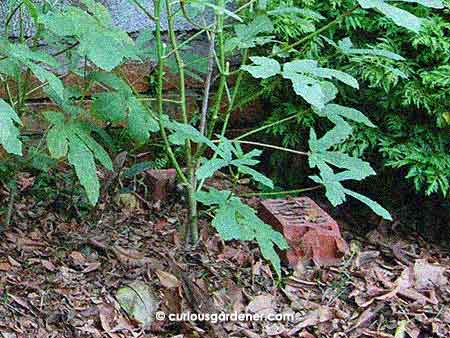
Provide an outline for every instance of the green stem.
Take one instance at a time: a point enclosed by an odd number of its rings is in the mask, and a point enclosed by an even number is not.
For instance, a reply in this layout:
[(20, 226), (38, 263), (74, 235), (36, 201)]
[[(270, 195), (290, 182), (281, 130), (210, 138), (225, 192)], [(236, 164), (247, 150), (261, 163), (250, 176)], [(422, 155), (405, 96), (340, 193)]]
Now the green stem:
[(6, 19), (5, 28), (5, 36), (8, 40), (9, 30), (9, 26), (12, 19), (17, 12), (22, 6), (23, 5), (23, 1), (22, 1), (13, 9)]
[[(242, 82), (243, 72), (240, 72), (237, 77), (233, 91), (228, 108), (226, 114), (223, 126), (222, 127), (221, 133), (221, 137), (225, 136), (225, 135), (231, 115), (234, 110), (234, 106), (241, 83)], [(245, 49), (243, 55), (241, 64), (244, 66), (248, 58), (248, 49)], [(202, 151), (197, 152), (196, 156), (200, 157), (204, 151), (204, 147), (203, 149), (198, 149)], [(200, 183), (197, 190), (201, 189), (205, 181), (205, 179), (203, 179)], [(214, 159), (217, 157), (217, 153), (214, 153), (213, 158)]]
[(206, 127), (207, 117), (209, 105), (209, 101), (212, 77), (214, 69), (214, 64), (215, 42), (215, 33), (211, 33), (208, 37), (209, 37), (209, 44), (207, 76), (206, 76), (204, 89), (203, 93), (203, 97), (201, 113), (200, 126), (200, 133), (205, 136), (206, 132)]
[[(205, 30), (200, 30), (181, 43), (177, 46), (177, 50), (180, 50), (194, 40), (199, 36), (200, 36), (206, 32)], [(165, 55), (164, 54), (164, 58), (167, 58), (174, 54), (177, 51), (174, 49)], [(211, 26), (212, 28), (212, 25)]]
[[(266, 125), (264, 125), (256, 129), (250, 131), (239, 136), (232, 140), (235, 141), (241, 140), (243, 139), (254, 134), (270, 128), (277, 125), (281, 124), (296, 118), (298, 114), (299, 113), (296, 113), (292, 115), (282, 119)], [(309, 109), (304, 112), (306, 113)]]
[(323, 187), (322, 185), (318, 185), (313, 187), (307, 188), (298, 189), (282, 191), (265, 192), (247, 193), (239, 194), (239, 197), (244, 197), (263, 196), (269, 196), (286, 195), (297, 194), (309, 191), (311, 191), (319, 189)]
[[(225, 90), (227, 76), (226, 72), (224, 40), (224, 14), (220, 12), (217, 16), (217, 32), (219, 55), (218, 66), (220, 73), (220, 80), (219, 85), (216, 96), (215, 106), (212, 114), (210, 127), (208, 131), (208, 138), (211, 138), (214, 132), (215, 127), (221, 108), (223, 95)], [(218, 5), (220, 8), (224, 7), (224, 0), (218, 0)]]
[(180, 0), (180, 5), (183, 16), (189, 24), (198, 29), (205, 31), (213, 31), (210, 26), (203, 26), (194, 21), (190, 16), (186, 8), (184, 0)]
[(150, 13), (139, 1), (135, 0), (130, 0), (133, 4), (141, 10), (151, 21), (155, 21), (156, 23), (156, 18), (151, 14)]
[(162, 121), (163, 113), (163, 85), (164, 67), (163, 48), (163, 44), (161, 34), (161, 0), (155, 0), (154, 3), (155, 23), (156, 27), (155, 32), (157, 56), (158, 65), (157, 72), (157, 112), (158, 116), (157, 120), (160, 128), (160, 133), (165, 145), (166, 150), (169, 157), (171, 161), (174, 166), (177, 173), (181, 180), (184, 185), (189, 186), (190, 183), (180, 166), (172, 149), (166, 132), (165, 127)]
[[(207, 29), (209, 30), (213, 28), (215, 24), (214, 23), (205, 27), (205, 29), (202, 29), (194, 34), (189, 38), (183, 42), (178, 45), (178, 49), (180, 49), (187, 45), (201, 35), (207, 31)], [(240, 12), (248, 7), (257, 1), (258, 0), (250, 0), (249, 2), (241, 6), (234, 11), (234, 15)], [(163, 57), (166, 58), (172, 55), (175, 51), (173, 50), (171, 51)]]
[[(224, 122), (222, 127), (221, 134), (222, 138), (225, 135), (231, 115), (235, 108), (234, 105), (242, 82), (243, 74), (244, 74), (241, 70), (238, 74), (233, 91), (229, 105), (228, 109), (227, 110)], [(242, 65), (245, 65), (247, 61), (248, 57), (248, 49), (245, 49), (243, 54), (242, 61)]]
[[(186, 238), (187, 242), (196, 243), (199, 237), (198, 231), (197, 212), (197, 204), (194, 196), (196, 183), (195, 169), (196, 165), (192, 157), (192, 148), (190, 140), (186, 140), (185, 147), (185, 157), (188, 170), (188, 179), (190, 184), (186, 186), (188, 203), (189, 215)], [(171, 12), (170, 0), (165, 0), (168, 18), (168, 24), (169, 38), (173, 48), (178, 70), (181, 107), (183, 123), (188, 124), (188, 120), (186, 99), (185, 76), (185, 71), (184, 62), (177, 46), (178, 45), (175, 33), (174, 18)]]
[[(234, 140), (234, 142), (238, 143), (243, 144), (253, 145), (267, 148), (293, 153), (299, 155), (305, 156), (309, 156), (310, 154), (306, 152), (303, 152), (292, 149), (274, 145), (257, 142), (249, 141)], [(217, 141), (213, 141), (215, 142), (219, 142), (218, 139)]]
[(309, 34), (303, 38), (281, 49), (277, 52), (273, 52), (270, 57), (273, 57), (283, 53), (287, 52), (301, 44), (329, 29), (331, 27), (337, 24), (344, 18), (351, 15), (355, 10), (359, 8), (359, 5), (356, 5), (348, 11), (343, 13), (332, 21), (327, 24), (319, 29)]

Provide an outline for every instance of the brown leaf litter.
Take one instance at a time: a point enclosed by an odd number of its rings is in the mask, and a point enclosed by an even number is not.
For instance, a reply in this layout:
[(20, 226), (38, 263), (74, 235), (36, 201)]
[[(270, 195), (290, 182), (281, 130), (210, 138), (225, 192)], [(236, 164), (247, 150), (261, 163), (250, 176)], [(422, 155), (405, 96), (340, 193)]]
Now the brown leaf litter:
[[(5, 231), (0, 241), (0, 337), (56, 337), (60, 338), (85, 337), (219, 337), (305, 337), (362, 337), (399, 338), (450, 337), (450, 289), (449, 285), (450, 261), (447, 251), (422, 240), (413, 234), (409, 237), (393, 237), (375, 230), (361, 238), (344, 231), (342, 236), (349, 241), (350, 252), (339, 266), (319, 268), (307, 261), (300, 261), (293, 270), (285, 270), (284, 279), (279, 283), (253, 243), (224, 243), (203, 219), (202, 241), (195, 249), (185, 249), (177, 231), (187, 212), (177, 203), (158, 206), (159, 211), (138, 208), (131, 212), (105, 209), (98, 223), (94, 225), (81, 224), (54, 211), (48, 206), (28, 198), (17, 201), (19, 211), (14, 218), (15, 226)], [(292, 320), (274, 322), (262, 321), (209, 322), (195, 321), (172, 322), (167, 319), (147, 321), (146, 315), (150, 302), (146, 290), (152, 290), (163, 313), (208, 313), (295, 314)], [(131, 303), (125, 309), (117, 292), (132, 285), (127, 294)], [(29, 177), (22, 177), (22, 188), (27, 189), (34, 181)], [(32, 206), (27, 210), (20, 205)]]

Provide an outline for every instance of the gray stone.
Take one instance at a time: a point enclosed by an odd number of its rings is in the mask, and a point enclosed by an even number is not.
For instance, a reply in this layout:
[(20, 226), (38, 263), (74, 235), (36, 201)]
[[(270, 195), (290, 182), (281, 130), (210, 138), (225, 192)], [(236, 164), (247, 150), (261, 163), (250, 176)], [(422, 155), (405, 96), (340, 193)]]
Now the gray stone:
[[(154, 23), (145, 16), (140, 9), (135, 6), (130, 0), (98, 0), (109, 9), (113, 19), (114, 24), (124, 30), (130, 33), (139, 31), (145, 28), (154, 29)], [(180, 31), (188, 31), (194, 28), (185, 19), (178, 15), (175, 20), (176, 29)], [(0, 22), (4, 25), (8, 13), (9, 1), (1, 1), (0, 6)], [(19, 30), (19, 17), (16, 13), (11, 23), (11, 27), (10, 31), (13, 36), (16, 36)], [(32, 20), (27, 16), (24, 23), (25, 31), (27, 35), (31, 35), (33, 31), (33, 27)], [(153, 0), (139, 0), (147, 8), (150, 13), (153, 13)], [(200, 23), (211, 21), (211, 13), (209, 13), (195, 19)], [(76, 0), (56, 0), (63, 6), (69, 4), (75, 4), (79, 2)], [(167, 28), (166, 15), (163, 14), (162, 23), (164, 28)], [(31, 0), (36, 3), (42, 3), (42, 0)]]

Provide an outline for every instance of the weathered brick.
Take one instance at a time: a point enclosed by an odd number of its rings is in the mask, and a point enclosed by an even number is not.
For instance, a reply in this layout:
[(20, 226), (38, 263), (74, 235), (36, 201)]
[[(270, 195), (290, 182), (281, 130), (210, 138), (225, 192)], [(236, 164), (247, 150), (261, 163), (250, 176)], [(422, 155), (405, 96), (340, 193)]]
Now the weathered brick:
[[(138, 62), (130, 61), (121, 66), (120, 69), (128, 80), (133, 86), (137, 92), (143, 93), (149, 91), (149, 84), (148, 77), (151, 72), (153, 67), (151, 62)], [(65, 86), (83, 86), (83, 78), (73, 73), (63, 74), (62, 80)], [(44, 99), (49, 97), (44, 91), (43, 88), (35, 91), (28, 97), (31, 99)], [(34, 76), (30, 76), (27, 80), (26, 78), (28, 89), (32, 89), (40, 86), (41, 82)], [(105, 91), (101, 86), (95, 85), (87, 95), (88, 96), (100, 91)], [(16, 95), (16, 87), (14, 81), (9, 81), (10, 89), (13, 95)], [(7, 96), (4, 86), (0, 86), (0, 97), (6, 98)]]
[(289, 266), (295, 267), (301, 258), (310, 258), (318, 265), (334, 265), (339, 263), (341, 257), (347, 252), (347, 246), (340, 233), (338, 224), (323, 210), (312, 200), (306, 196), (301, 198), (281, 199), (275, 199), (265, 200), (260, 203), (260, 208), (259, 212), (260, 216), (266, 223), (270, 224), (284, 235), (287, 240), (290, 248), (281, 255)]

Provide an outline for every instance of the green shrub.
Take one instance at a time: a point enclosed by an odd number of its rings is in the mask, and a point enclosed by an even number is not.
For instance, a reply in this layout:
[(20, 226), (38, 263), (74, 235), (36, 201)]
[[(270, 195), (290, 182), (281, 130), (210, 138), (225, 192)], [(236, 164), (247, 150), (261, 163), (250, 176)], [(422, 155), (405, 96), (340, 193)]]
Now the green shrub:
[[(344, 36), (339, 24), (343, 21), (356, 36), (376, 35), (370, 30), (378, 19), (383, 27), (391, 27), (393, 22), (404, 29), (393, 32), (395, 42), (403, 36), (418, 37), (404, 31), (420, 32), (421, 20), (410, 13), (382, 0), (359, 0), (349, 8), (340, 2), (325, 4), (313, 9), (305, 8), (293, 3), (259, 1), (256, 10), (254, 0), (246, 1), (233, 12), (226, 8), (227, 1), (192, 0), (188, 1), (154, 0), (153, 14), (143, 8), (137, 0), (130, 0), (155, 22), (155, 37), (145, 32), (135, 41), (112, 24), (112, 19), (105, 7), (95, 0), (81, 0), (81, 6), (49, 7), (48, 2), (38, 6), (30, 0), (12, 2), (12, 12), (29, 13), (37, 29), (32, 37), (25, 37), (22, 24), (18, 40), (6, 36), (0, 37), (0, 79), (8, 94), (6, 100), (0, 98), (0, 144), (11, 156), (10, 161), (24, 156), (26, 164), (39, 154), (47, 154), (56, 161), (67, 161), (74, 170), (89, 202), (95, 206), (100, 196), (99, 169), (114, 171), (108, 145), (112, 138), (92, 121), (97, 119), (123, 129), (130, 139), (138, 145), (146, 144), (152, 135), (160, 135), (167, 158), (175, 169), (186, 194), (188, 217), (185, 230), (186, 241), (196, 243), (199, 238), (197, 201), (208, 208), (212, 224), (224, 240), (254, 241), (259, 245), (262, 255), (271, 262), (277, 274), (281, 275), (280, 259), (275, 249), (287, 249), (287, 244), (282, 235), (258, 218), (255, 211), (241, 200), (236, 184), (243, 176), (268, 189), (275, 189), (272, 180), (256, 170), (262, 151), (256, 148), (275, 149), (302, 156), (311, 171), (310, 179), (325, 189), (325, 195), (334, 206), (344, 203), (349, 195), (367, 205), (375, 213), (388, 220), (392, 219), (390, 213), (379, 204), (347, 186), (353, 181), (360, 181), (376, 173), (368, 162), (341, 149), (349, 146), (356, 128), (377, 133), (374, 121), (380, 121), (380, 115), (367, 116), (353, 107), (368, 108), (358, 102), (359, 95), (373, 95), (373, 107), (384, 99), (397, 82), (411, 73), (402, 57), (390, 51), (389, 33), (377, 48), (357, 48)], [(292, 115), (231, 139), (226, 138), (231, 114), (242, 104), (241, 82), (245, 76), (252, 76), (254, 85), (263, 87), (261, 94), (278, 94), (277, 88), (294, 103), (283, 105), (281, 111), (293, 111)], [(181, 15), (201, 31), (210, 43), (202, 107), (191, 119), (187, 112), (186, 76), (192, 75), (192, 59), (183, 48), (192, 38), (180, 42), (173, 24), (177, 15)], [(27, 103), (31, 93), (43, 88), (57, 108), (38, 115), (47, 121), (48, 127), (36, 148), (21, 133), (23, 114), (29, 113)], [(157, 66), (152, 80), (155, 87), (150, 96), (142, 97), (128, 82), (118, 67), (128, 60), (142, 61), (145, 56), (156, 58)], [(280, 130), (286, 147), (247, 140), (249, 136), (294, 120), (304, 128), (301, 138), (288, 136), (297, 128)], [(235, 184), (230, 191), (204, 190), (204, 182), (220, 170), (226, 172)], [(69, 71), (82, 79), (80, 87), (66, 87), (56, 71), (62, 67), (59, 55), (64, 55)], [(163, 89), (167, 69), (178, 73), (178, 92), (175, 100), (167, 97)], [(215, 21), (208, 26), (200, 26), (190, 15), (199, 10), (213, 10)], [(167, 114), (167, 102), (178, 104), (182, 118)], [(443, 7), (439, 0), (407, 0), (436, 8)], [(168, 44), (163, 38), (162, 9), (167, 13)], [(32, 74), (42, 83), (30, 89), (25, 79)], [(236, 69), (230, 69), (230, 62), (236, 54), (242, 58)], [(94, 84), (103, 89), (93, 94), (92, 102), (87, 102)], [(365, 71), (355, 66), (357, 62), (376, 67)], [(286, 27), (286, 15), (295, 15), (299, 20), (288, 21), (289, 32)], [(54, 52), (40, 48), (43, 39)], [(256, 149), (245, 151), (241, 144), (253, 145)], [(357, 77), (362, 77), (367, 82), (361, 89)], [(377, 78), (377, 69), (389, 75), (382, 78)], [(287, 147), (301, 144), (306, 149), (300, 150)], [(150, 45), (148, 39), (153, 43), (147, 54), (143, 45)], [(11, 214), (13, 197), (11, 193), (8, 222)], [(387, 15), (381, 19), (373, 11), (379, 11)], [(12, 91), (9, 85), (13, 83), (18, 90)], [(388, 142), (378, 135), (377, 142)], [(284, 34), (283, 42), (275, 34)], [(258, 92), (243, 100), (252, 100)], [(175, 3), (181, 6), (181, 11), (174, 8)], [(208, 95), (210, 89), (215, 89), (214, 95)], [(213, 78), (214, 69), (219, 75)], [(306, 5), (314, 7), (313, 1)]]
[[(450, 13), (449, 2), (445, 1), (446, 9), (442, 10), (406, 3), (399, 6), (423, 18), (422, 29), (417, 34), (396, 24), (385, 16), (363, 9), (358, 9), (336, 26), (317, 36), (301, 47), (301, 54), (319, 60), (328, 67), (342, 70), (362, 80), (357, 97), (346, 91), (338, 98), (341, 104), (360, 108), (377, 126), (377, 130), (363, 125), (355, 125), (353, 134), (337, 148), (353, 155), (372, 159), (377, 152), (383, 166), (403, 169), (406, 179), (412, 181), (416, 189), (428, 195), (436, 193), (446, 198), (450, 191), (450, 68), (448, 64), (450, 56)], [(319, 14), (325, 17), (333, 17), (352, 8), (354, 1), (274, 0), (268, 2), (273, 11), (279, 7), (294, 6), (316, 13), (298, 20), (296, 12), (288, 11), (282, 16), (274, 19), (274, 30), (277, 39), (288, 42), (304, 37), (311, 25), (319, 25), (316, 18)], [(305, 108), (292, 93), (269, 97), (275, 108), (268, 122)], [(300, 137), (293, 126), (282, 131), (274, 127), (272, 134), (281, 138), (284, 146), (297, 146)], [(310, 120), (297, 120), (297, 128), (305, 128), (311, 124)], [(405, 59), (391, 58), (388, 52), (396, 53)], [(371, 53), (363, 55), (363, 49), (369, 49)], [(434, 1), (426, 1), (428, 5)]]

